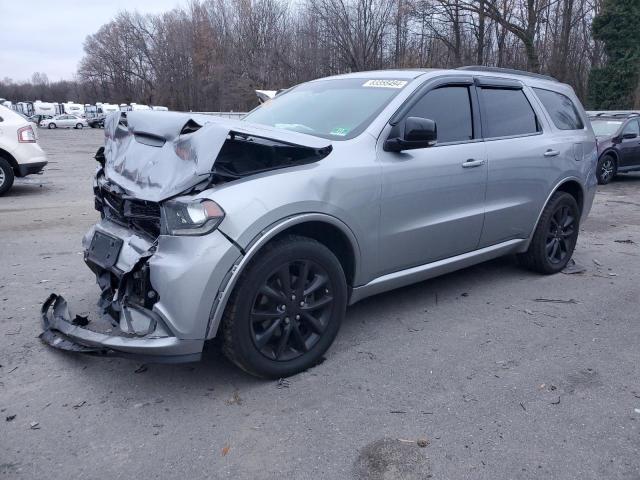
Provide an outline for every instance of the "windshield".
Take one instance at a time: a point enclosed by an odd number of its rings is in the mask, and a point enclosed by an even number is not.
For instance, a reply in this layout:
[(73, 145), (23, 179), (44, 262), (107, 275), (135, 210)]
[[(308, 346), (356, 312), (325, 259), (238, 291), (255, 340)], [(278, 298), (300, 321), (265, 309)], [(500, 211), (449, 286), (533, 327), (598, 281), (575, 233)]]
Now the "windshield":
[(596, 136), (611, 136), (615, 134), (619, 128), (623, 121), (617, 120), (603, 120), (591, 120), (591, 124), (593, 129)]
[(245, 116), (244, 120), (279, 128), (292, 130), (330, 139), (341, 140), (352, 138), (361, 133), (382, 110), (404, 87), (409, 82), (405, 80), (385, 79), (359, 79), (347, 79), (325, 80), (302, 84), (266, 102)]

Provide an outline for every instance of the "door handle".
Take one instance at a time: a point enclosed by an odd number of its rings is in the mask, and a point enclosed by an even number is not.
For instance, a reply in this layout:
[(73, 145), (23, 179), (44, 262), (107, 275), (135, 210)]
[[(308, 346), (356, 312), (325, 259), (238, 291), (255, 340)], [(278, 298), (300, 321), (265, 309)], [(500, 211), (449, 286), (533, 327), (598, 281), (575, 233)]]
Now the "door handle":
[(463, 163), (462, 166), (464, 168), (469, 168), (476, 167), (484, 165), (485, 161), (486, 160), (481, 160), (469, 159)]
[(554, 157), (559, 155), (561, 153), (557, 150), (548, 149), (544, 154), (545, 157)]

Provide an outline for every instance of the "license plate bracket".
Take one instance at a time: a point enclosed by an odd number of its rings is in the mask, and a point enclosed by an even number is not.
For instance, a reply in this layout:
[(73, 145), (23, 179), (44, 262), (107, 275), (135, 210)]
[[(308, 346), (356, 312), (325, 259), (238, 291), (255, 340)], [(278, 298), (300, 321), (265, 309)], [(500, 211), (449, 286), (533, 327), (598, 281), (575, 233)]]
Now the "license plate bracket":
[(100, 267), (106, 269), (111, 269), (117, 262), (119, 254), (124, 242), (120, 239), (104, 233), (97, 231), (94, 234), (87, 254), (88, 260)]

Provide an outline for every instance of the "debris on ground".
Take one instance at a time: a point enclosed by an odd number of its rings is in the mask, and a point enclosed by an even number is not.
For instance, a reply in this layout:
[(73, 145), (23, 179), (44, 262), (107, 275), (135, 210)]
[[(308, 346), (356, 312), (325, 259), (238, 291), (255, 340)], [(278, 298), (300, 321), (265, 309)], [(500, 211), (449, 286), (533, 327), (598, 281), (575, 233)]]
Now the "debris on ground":
[(602, 266), (602, 263), (596, 259), (594, 259), (592, 260), (594, 264), (598, 266)]
[(617, 239), (613, 241), (617, 243), (628, 244), (635, 244), (636, 242), (630, 239)]
[(226, 456), (229, 452), (230, 451), (230, 447), (227, 445), (225, 445), (222, 449), (222, 456)]
[(83, 400), (83, 401), (80, 402), (74, 405), (73, 406), (74, 409), (78, 409), (84, 406), (87, 402)]
[(31, 422), (30, 423), (30, 429), (35, 430), (40, 429), (39, 422), (33, 421)]
[(561, 398), (562, 397), (558, 396), (557, 401), (552, 401), (551, 404), (554, 405), (559, 405), (561, 400)]
[(537, 298), (533, 300), (537, 302), (549, 303), (570, 304), (577, 304), (578, 302), (574, 299), (559, 299), (541, 298)]
[(424, 448), (427, 446), (428, 446), (429, 442), (427, 439), (423, 438), (419, 439), (416, 442), (419, 447)]
[(562, 270), (562, 273), (567, 274), (581, 274), (585, 272), (586, 272), (586, 268), (583, 266), (576, 263), (574, 259), (571, 259), (568, 263), (566, 267)]
[(13, 421), (16, 417), (16, 415), (14, 414), (12, 415), (10, 415), (6, 416), (6, 421), (9, 422)]
[(227, 406), (228, 405), (242, 405), (242, 400), (240, 396), (238, 391), (236, 389), (233, 394), (232, 398), (226, 401)]
[(134, 370), (134, 373), (139, 374), (137, 373), (142, 373), (146, 371), (147, 371), (148, 367), (144, 364), (143, 364)]
[(281, 389), (290, 387), (290, 384), (288, 380), (283, 378), (279, 378), (276, 385), (276, 388)]

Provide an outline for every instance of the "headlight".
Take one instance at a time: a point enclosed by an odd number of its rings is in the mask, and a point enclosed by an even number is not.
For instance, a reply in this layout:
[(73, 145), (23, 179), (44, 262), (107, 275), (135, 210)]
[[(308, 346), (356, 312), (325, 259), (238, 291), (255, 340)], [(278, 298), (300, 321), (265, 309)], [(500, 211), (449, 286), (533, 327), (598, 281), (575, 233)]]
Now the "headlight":
[(193, 236), (204, 235), (210, 233), (220, 224), (224, 217), (224, 212), (218, 204), (210, 200), (187, 201), (189, 202), (175, 201), (168, 201), (163, 204), (162, 209), (162, 234), (169, 235), (189, 235)]

